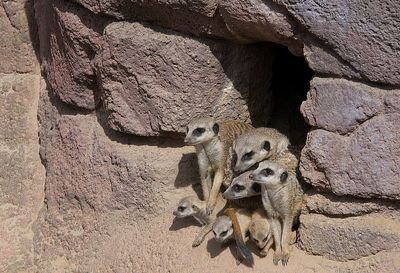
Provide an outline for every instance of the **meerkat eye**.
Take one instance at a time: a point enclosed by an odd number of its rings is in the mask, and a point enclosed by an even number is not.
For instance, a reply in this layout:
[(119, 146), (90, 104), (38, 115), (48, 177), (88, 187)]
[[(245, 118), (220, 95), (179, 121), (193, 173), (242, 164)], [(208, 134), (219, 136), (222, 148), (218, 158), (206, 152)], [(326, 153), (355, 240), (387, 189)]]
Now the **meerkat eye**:
[(194, 130), (193, 131), (193, 135), (198, 136), (199, 136), (205, 132), (205, 128), (199, 128), (201, 127), (197, 128)]
[(265, 242), (267, 241), (268, 237), (267, 235), (262, 241)]
[(252, 151), (250, 152), (249, 152), (243, 155), (241, 160), (243, 161), (247, 161), (251, 159), (251, 158), (254, 154), (254, 152)]
[(179, 212), (182, 212), (187, 208), (183, 206), (179, 206), (178, 209)]
[(220, 236), (226, 236), (227, 232), (228, 231), (225, 231), (221, 232)]
[(235, 192), (239, 192), (243, 190), (245, 187), (241, 185), (237, 184), (235, 185), (234, 185), (233, 189)]
[(266, 176), (270, 176), (274, 174), (274, 171), (272, 169), (268, 168), (267, 168), (265, 169), (264, 169), (260, 172), (262, 172), (262, 175)]
[(254, 192), (259, 193), (261, 191), (261, 187), (260, 184), (256, 183), (253, 183), (251, 187), (251, 188)]
[(217, 234), (213, 229), (213, 232), (214, 236), (217, 236)]
[(189, 127), (186, 127), (186, 133), (187, 135), (189, 131)]

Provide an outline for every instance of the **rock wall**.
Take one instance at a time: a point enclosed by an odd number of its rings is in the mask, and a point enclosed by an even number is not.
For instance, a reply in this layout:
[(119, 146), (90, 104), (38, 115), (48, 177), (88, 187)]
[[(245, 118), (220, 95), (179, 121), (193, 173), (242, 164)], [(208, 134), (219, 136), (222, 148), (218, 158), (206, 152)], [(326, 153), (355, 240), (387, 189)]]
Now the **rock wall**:
[[(252, 122), (255, 126), (279, 125), (274, 110), (288, 109), (285, 100), (273, 98), (279, 88), (273, 81), (281, 45), (285, 46), (294, 56), (304, 57), (314, 73), (306, 99), (301, 106), (301, 114), (311, 127), (301, 158), (300, 170), (304, 179), (310, 186), (301, 220), (299, 241), (289, 264), (288, 272), (397, 272), (400, 267), (399, 260), (400, 143), (396, 135), (400, 125), (399, 18), (400, 4), (396, 1), (324, 1), (248, 0), (244, 1), (108, 0), (43, 0), (31, 1), (3, 1), (0, 7), (0, 27), (7, 38), (1, 42), (0, 56), (7, 56), (0, 66), (0, 151), (3, 171), (0, 177), (0, 235), (7, 250), (0, 253), (0, 272), (217, 272), (228, 268), (240, 272), (249, 271), (245, 266), (236, 268), (231, 253), (210, 240), (193, 250), (190, 246), (197, 229), (188, 222), (173, 221), (171, 211), (177, 200), (197, 189), (198, 175), (193, 149), (183, 146), (181, 138), (185, 124), (196, 115), (210, 115)], [(256, 259), (255, 272), (274, 271), (271, 258)], [(42, 80), (36, 53), (39, 57), (46, 81)]]
[(0, 250), (0, 272), (31, 272), (35, 270), (34, 259), (34, 224), (43, 205), (45, 170), (40, 160), (39, 153), (38, 123), (37, 116), (40, 86), (44, 83), (41, 79), (39, 64), (33, 46), (38, 41), (31, 35), (36, 32), (33, 9), (33, 1), (3, 1), (0, 5), (0, 27), (2, 38), (0, 42), (0, 54), (1, 58), (0, 67)]

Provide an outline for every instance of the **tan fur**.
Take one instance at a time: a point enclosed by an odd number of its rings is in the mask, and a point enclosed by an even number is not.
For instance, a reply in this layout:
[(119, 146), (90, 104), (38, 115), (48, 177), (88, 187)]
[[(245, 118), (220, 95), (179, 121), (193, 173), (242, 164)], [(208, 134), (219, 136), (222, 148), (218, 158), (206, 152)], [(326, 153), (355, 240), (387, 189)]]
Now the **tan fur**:
[[(262, 185), (262, 199), (265, 210), (269, 219), (271, 219), (271, 227), (275, 245), (274, 262), (276, 264), (281, 260), (283, 265), (287, 264), (289, 257), (289, 246), (291, 235), (291, 231), (294, 220), (300, 213), (303, 197), (303, 192), (295, 174), (277, 163), (269, 160), (260, 163), (258, 168), (253, 173), (251, 178)], [(282, 181), (282, 174), (287, 173), (287, 178)], [(266, 174), (268, 170), (272, 170), (274, 174)]]
[[(233, 222), (229, 216), (219, 216), (216, 220), (213, 226), (213, 230), (217, 240), (222, 243), (223, 242), (227, 242), (234, 239)], [(234, 211), (236, 220), (239, 226), (241, 231), (240, 236), (242, 238), (242, 242), (246, 238), (246, 234), (248, 231), (251, 221), (251, 212), (245, 209), (238, 209)], [(219, 235), (224, 231), (228, 231), (228, 236), (223, 237)], [(226, 212), (232, 212), (228, 208)]]
[[(247, 170), (253, 165), (274, 155), (279, 154), (287, 149), (289, 145), (289, 141), (288, 138), (277, 130), (272, 128), (261, 127), (256, 129), (250, 130), (242, 134), (234, 141), (233, 146), (234, 153), (236, 160), (234, 168), (235, 171), (242, 172)], [(268, 144), (268, 149), (265, 148), (266, 144)]]
[[(224, 177), (227, 157), (231, 146), (236, 137), (253, 128), (250, 124), (231, 120), (216, 122), (213, 118), (199, 118), (190, 122), (188, 126), (188, 130), (185, 142), (196, 146), (196, 150), (198, 158), (203, 194), (207, 203), (207, 209), (208, 213), (211, 213), (215, 206), (217, 199)], [(206, 130), (203, 134), (203, 138), (193, 136), (193, 132), (198, 127), (205, 128)], [(217, 123), (219, 128), (217, 135), (213, 131), (213, 126)], [(211, 184), (212, 176), (214, 178)]]

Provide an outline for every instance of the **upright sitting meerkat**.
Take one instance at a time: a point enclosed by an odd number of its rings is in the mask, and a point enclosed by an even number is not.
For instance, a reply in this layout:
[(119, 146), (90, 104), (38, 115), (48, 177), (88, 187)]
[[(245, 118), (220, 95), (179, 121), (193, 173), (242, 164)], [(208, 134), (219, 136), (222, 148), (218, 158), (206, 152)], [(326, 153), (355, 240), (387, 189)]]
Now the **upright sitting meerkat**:
[(190, 217), (194, 217), (203, 227), (195, 238), (192, 244), (193, 247), (199, 246), (204, 240), (206, 235), (212, 230), (212, 226), (217, 216), (224, 208), (226, 204), (226, 200), (219, 195), (217, 203), (215, 209), (211, 215), (206, 214), (206, 203), (195, 196), (188, 196), (181, 199), (178, 204), (177, 209), (173, 213), (176, 217), (181, 218)]
[(238, 172), (242, 172), (247, 170), (255, 164), (274, 155), (279, 154), (288, 149), (289, 143), (288, 138), (277, 130), (272, 128), (261, 127), (261, 128), (252, 129), (244, 133), (237, 137), (233, 144), (235, 163), (234, 170)]
[(233, 141), (241, 134), (253, 128), (251, 125), (243, 122), (227, 120), (229, 121), (216, 122), (215, 118), (207, 117), (193, 119), (188, 125), (185, 139), (185, 143), (196, 147), (196, 150), (200, 172), (201, 184), (203, 192), (204, 198), (207, 202), (207, 213), (210, 215), (215, 206), (220, 189), (223, 181), (228, 153)]
[(289, 254), (289, 245), (293, 222), (300, 213), (303, 199), (303, 192), (296, 176), (295, 172), (287, 170), (278, 163), (267, 160), (260, 163), (257, 169), (251, 174), (250, 178), (261, 184), (261, 192), (263, 204), (266, 211), (267, 215), (271, 220), (271, 225), (275, 246), (275, 251), (273, 259), (274, 264), (278, 264), (279, 260), (281, 260), (283, 265), (288, 264)]

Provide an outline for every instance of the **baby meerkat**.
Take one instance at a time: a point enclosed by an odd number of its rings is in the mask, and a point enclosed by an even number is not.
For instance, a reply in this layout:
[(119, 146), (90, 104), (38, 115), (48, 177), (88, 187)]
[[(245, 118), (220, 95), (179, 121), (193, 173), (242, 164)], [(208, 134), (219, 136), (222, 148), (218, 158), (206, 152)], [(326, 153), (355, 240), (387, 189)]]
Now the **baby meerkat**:
[(234, 170), (237, 172), (242, 172), (247, 170), (255, 164), (276, 154), (279, 154), (287, 149), (289, 144), (288, 138), (277, 130), (272, 128), (266, 128), (262, 127), (260, 128), (253, 129), (244, 133), (237, 137), (233, 144), (235, 163)]
[(283, 265), (288, 264), (289, 254), (289, 245), (293, 223), (296, 217), (300, 214), (303, 198), (303, 192), (294, 171), (288, 171), (278, 163), (267, 160), (260, 163), (258, 167), (250, 176), (250, 178), (261, 184), (261, 192), (263, 204), (270, 222), (275, 245), (275, 251), (273, 259), (275, 265), (281, 260)]
[[(260, 250), (260, 256), (267, 256), (269, 250), (273, 244), (273, 239), (269, 220), (264, 209), (265, 208), (259, 208), (253, 212), (250, 226), (249, 228), (250, 238), (257, 246)], [(290, 239), (289, 243), (293, 245), (296, 241), (297, 237), (296, 231), (291, 231), (290, 235)]]
[(201, 200), (195, 196), (188, 196), (183, 198), (179, 201), (177, 209), (173, 213), (177, 218), (183, 218), (193, 216), (203, 227), (195, 238), (192, 244), (193, 247), (199, 246), (204, 240), (206, 235), (212, 230), (212, 226), (217, 216), (224, 208), (226, 204), (226, 200), (219, 196), (215, 209), (211, 215), (206, 214), (206, 202)]
[(186, 131), (185, 143), (196, 147), (196, 151), (198, 159), (198, 163), (200, 172), (201, 184), (204, 198), (207, 202), (207, 213), (210, 215), (215, 206), (220, 189), (223, 181), (227, 158), (230, 148), (235, 138), (254, 127), (243, 122), (227, 120), (227, 121), (216, 122), (215, 118), (206, 117), (193, 119), (188, 125)]
[[(212, 228), (216, 240), (221, 243), (226, 243), (230, 241), (235, 239), (234, 236), (233, 224), (231, 219), (227, 216), (223, 215), (218, 217), (215, 221)], [(248, 231), (251, 220), (251, 213), (246, 209), (238, 209), (234, 212), (236, 213), (236, 217), (241, 228), (241, 235), (244, 240)]]
[(270, 224), (265, 211), (264, 208), (259, 208), (253, 212), (249, 229), (250, 235), (250, 239), (256, 244), (260, 251), (260, 256), (266, 256), (269, 250), (273, 243), (272, 235), (270, 229)]

